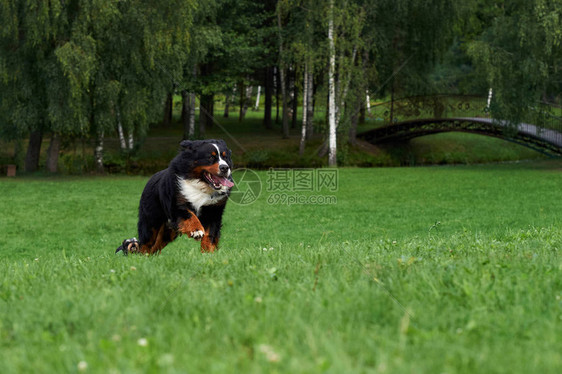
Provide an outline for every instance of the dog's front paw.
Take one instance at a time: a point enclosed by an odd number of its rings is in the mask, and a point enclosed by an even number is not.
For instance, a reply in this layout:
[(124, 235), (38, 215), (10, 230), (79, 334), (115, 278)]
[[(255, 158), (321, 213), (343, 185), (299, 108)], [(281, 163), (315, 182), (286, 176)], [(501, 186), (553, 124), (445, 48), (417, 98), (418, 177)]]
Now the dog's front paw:
[(118, 253), (119, 251), (123, 251), (123, 254), (126, 255), (129, 253), (138, 253), (140, 250), (140, 245), (139, 241), (135, 238), (130, 238), (132, 239), (127, 239), (123, 241), (122, 246), (118, 247), (115, 253)]
[(189, 236), (196, 240), (201, 240), (203, 237), (205, 233), (203, 230), (198, 230), (190, 232)]

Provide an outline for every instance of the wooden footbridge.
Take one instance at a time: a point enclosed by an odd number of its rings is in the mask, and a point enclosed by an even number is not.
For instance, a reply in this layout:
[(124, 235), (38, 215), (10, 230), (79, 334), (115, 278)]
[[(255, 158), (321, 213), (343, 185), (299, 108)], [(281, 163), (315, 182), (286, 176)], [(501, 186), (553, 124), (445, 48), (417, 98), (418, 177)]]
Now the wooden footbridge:
[(470, 96), (458, 96), (436, 95), (432, 96), (418, 96), (375, 105), (371, 111), (371, 116), (381, 120), (382, 126), (359, 134), (357, 136), (373, 144), (405, 141), (417, 137), (451, 131), (474, 133), (501, 138), (505, 140), (517, 143), (551, 156), (562, 156), (562, 118), (559, 114), (561, 109), (548, 106), (542, 106), (529, 109), (529, 118), (520, 123), (511, 123), (507, 121), (491, 118), (488, 114), (485, 98)]

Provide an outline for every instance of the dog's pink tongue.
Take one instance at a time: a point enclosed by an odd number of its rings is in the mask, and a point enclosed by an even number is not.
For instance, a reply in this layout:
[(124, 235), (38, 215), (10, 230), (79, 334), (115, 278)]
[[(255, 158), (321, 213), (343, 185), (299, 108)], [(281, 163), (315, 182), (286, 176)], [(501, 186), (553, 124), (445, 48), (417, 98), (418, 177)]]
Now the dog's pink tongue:
[(219, 178), (221, 184), (226, 187), (229, 188), (233, 187), (234, 185), (235, 184), (226, 178)]

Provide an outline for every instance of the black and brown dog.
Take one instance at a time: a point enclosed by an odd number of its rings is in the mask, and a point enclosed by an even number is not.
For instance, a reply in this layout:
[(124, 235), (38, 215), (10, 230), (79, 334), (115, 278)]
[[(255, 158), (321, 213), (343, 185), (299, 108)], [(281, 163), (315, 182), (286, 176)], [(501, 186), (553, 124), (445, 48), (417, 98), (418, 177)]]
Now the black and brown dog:
[(217, 249), (222, 223), (222, 217), (231, 189), (234, 185), (231, 174), (232, 164), (230, 151), (223, 140), (207, 140), (191, 141), (185, 140), (180, 143), (181, 149), (179, 153), (170, 163), (168, 168), (153, 175), (147, 183), (141, 196), (139, 208), (138, 238), (126, 239), (115, 252), (152, 254), (158, 253), (179, 235), (184, 234), (201, 241), (201, 252), (213, 252)]

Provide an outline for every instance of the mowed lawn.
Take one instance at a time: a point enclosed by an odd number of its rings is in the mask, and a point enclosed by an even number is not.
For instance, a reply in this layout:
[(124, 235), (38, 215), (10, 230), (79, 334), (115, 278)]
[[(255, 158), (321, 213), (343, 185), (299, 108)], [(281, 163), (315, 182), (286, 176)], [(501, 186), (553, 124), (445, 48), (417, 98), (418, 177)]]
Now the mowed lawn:
[(28, 178), (0, 179), (0, 372), (185, 373), (468, 373), (559, 372), (562, 366), (562, 161), (546, 161), (536, 163), (451, 167), (356, 169), (339, 169), (338, 191), (288, 192), (288, 196), (336, 197), (327, 204), (276, 204), (276, 191), (268, 191), (268, 173), (258, 172), (264, 187), (259, 199), (251, 205), (228, 204), (219, 253), (201, 255), (198, 243), (183, 236), (154, 257), (113, 255), (123, 238), (135, 236), (138, 201), (147, 177)]

